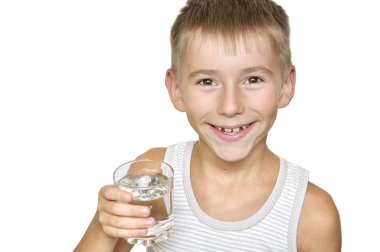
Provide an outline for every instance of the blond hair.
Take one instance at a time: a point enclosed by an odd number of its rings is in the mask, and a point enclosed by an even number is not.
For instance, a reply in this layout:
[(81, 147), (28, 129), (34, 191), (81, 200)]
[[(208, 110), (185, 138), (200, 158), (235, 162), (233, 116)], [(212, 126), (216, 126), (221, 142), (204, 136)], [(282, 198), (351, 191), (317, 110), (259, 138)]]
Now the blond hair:
[(268, 39), (274, 51), (278, 56), (280, 66), (283, 74), (288, 70), (291, 65), (290, 32), (288, 17), (283, 8), (271, 0), (188, 0), (186, 4), (181, 10), (174, 23), (171, 29), (171, 46), (172, 54), (171, 58), (173, 71), (177, 74), (179, 70), (181, 60), (184, 56), (189, 46), (199, 32), (203, 35), (212, 35), (220, 38), (231, 47), (236, 47), (236, 43), (242, 38), (247, 46), (252, 34), (262, 35)]

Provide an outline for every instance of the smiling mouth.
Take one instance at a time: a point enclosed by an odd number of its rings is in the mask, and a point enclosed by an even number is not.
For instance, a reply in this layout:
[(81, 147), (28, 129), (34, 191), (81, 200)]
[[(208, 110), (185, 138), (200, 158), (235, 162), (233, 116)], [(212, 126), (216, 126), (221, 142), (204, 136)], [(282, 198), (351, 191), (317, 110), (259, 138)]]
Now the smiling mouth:
[(211, 126), (217, 130), (228, 134), (233, 135), (239, 133), (241, 131), (246, 129), (250, 127), (253, 123), (248, 123), (250, 124), (243, 125), (239, 127), (233, 128), (226, 128), (218, 126), (212, 125)]

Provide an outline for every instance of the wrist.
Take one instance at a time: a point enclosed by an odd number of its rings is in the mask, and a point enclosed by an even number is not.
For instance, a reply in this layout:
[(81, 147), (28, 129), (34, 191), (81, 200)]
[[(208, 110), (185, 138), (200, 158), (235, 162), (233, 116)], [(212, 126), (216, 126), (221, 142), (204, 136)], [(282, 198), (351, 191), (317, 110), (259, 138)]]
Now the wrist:
[(74, 251), (77, 252), (87, 252), (93, 251), (106, 252), (110, 252), (114, 251), (118, 239), (110, 236), (105, 233), (98, 219), (98, 212), (96, 214), (91, 222), (82, 239)]

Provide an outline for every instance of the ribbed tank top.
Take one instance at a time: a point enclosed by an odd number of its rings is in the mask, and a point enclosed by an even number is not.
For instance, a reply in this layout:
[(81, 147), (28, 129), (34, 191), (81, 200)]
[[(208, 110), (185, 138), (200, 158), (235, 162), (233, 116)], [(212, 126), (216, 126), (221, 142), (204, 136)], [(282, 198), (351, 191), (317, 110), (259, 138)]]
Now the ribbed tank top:
[(217, 220), (207, 215), (198, 205), (191, 186), (190, 175), (190, 165), (192, 150), (195, 142), (182, 142), (167, 148), (165, 156), (165, 161), (171, 164), (174, 170), (174, 196), (173, 203), (174, 225), (168, 240), (163, 241), (148, 248), (147, 252), (160, 251), (186, 252), (245, 251), (253, 251), (262, 252), (271, 251), (275, 252), (284, 251), (297, 251), (296, 241), (299, 218), (308, 182), (308, 171), (280, 157), (280, 167), (278, 177), (274, 187), (269, 197), (257, 213), (245, 220), (233, 222)]

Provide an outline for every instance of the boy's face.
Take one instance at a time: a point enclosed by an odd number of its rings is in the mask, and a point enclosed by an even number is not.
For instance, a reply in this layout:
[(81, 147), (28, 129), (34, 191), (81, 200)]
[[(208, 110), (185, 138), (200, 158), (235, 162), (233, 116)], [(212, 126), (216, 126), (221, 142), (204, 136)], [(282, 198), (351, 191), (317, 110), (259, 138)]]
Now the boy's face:
[(193, 42), (183, 60), (180, 69), (180, 75), (175, 80), (173, 72), (168, 71), (166, 82), (171, 98), (176, 108), (187, 113), (188, 120), (199, 136), (201, 144), (206, 144), (217, 156), (223, 160), (231, 162), (242, 160), (254, 150), (259, 145), (264, 146), (267, 134), (275, 120), (278, 108), (286, 106), (290, 101), (293, 95), (294, 89), (295, 72), (293, 67), (285, 75), (285, 80), (281, 79), (281, 71), (277, 56), (272, 50), (269, 43), (266, 39), (254, 37), (252, 44), (245, 47), (243, 43), (238, 43), (233, 53), (225, 48), (221, 41), (212, 36), (204, 37), (199, 36)]

